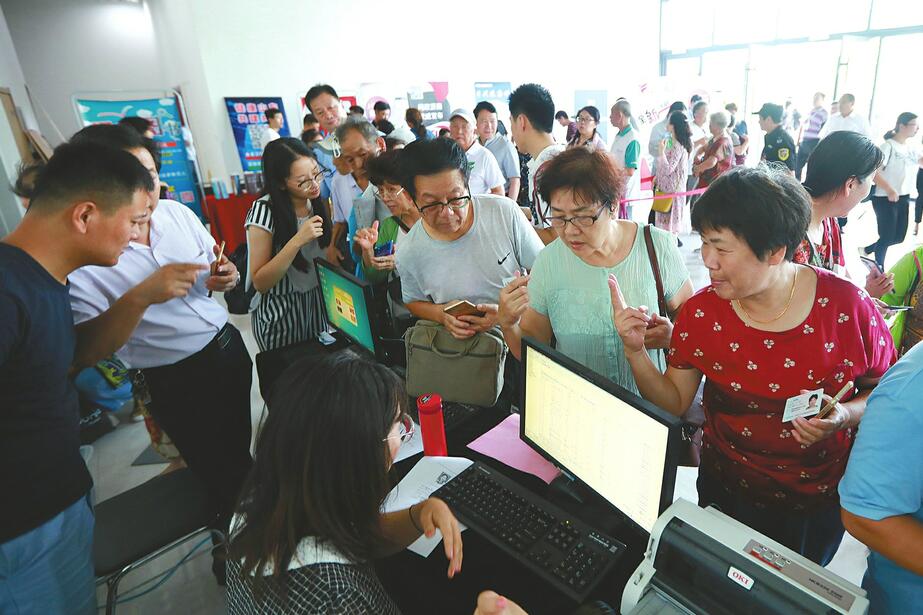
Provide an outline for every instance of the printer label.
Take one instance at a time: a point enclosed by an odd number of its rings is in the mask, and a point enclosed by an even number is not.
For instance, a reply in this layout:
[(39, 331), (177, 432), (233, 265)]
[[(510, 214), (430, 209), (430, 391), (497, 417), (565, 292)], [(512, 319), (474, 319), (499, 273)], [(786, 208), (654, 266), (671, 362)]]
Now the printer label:
[(727, 576), (736, 583), (749, 591), (753, 585), (753, 579), (735, 567), (731, 566), (728, 571)]

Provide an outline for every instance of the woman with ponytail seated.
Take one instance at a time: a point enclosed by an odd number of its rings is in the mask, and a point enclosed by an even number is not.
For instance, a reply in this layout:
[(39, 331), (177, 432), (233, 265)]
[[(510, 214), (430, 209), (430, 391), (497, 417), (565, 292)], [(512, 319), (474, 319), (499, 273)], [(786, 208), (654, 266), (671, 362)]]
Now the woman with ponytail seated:
[(312, 339), (327, 329), (313, 259), (324, 256), (324, 248), (330, 244), (331, 228), (325, 206), (319, 197), (326, 170), (320, 166), (313, 151), (299, 139), (286, 137), (270, 142), (264, 150), (262, 159), (265, 194), (252, 205), (245, 222), (249, 255), (248, 280), (260, 294), (259, 303), (252, 315), (253, 334), (261, 351), (277, 348)]
[[(858, 133), (849, 131), (839, 131), (831, 134), (820, 142), (813, 151), (808, 161), (807, 175), (803, 185), (811, 198), (812, 205), (811, 220), (804, 238), (794, 253), (793, 262), (823, 268), (843, 276), (847, 275), (840, 228), (834, 218), (844, 217), (868, 196), (874, 177), (883, 157), (880, 149), (866, 137)], [(876, 299), (893, 289), (892, 277), (883, 275), (879, 270), (869, 271), (865, 284), (866, 291)]]

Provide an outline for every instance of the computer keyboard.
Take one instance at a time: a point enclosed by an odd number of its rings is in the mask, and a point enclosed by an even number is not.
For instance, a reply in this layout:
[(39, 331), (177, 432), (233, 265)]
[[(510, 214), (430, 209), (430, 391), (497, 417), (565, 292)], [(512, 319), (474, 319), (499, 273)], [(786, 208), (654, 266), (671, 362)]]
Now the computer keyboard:
[(460, 521), (518, 560), (525, 566), (577, 602), (582, 602), (599, 581), (607, 574), (626, 548), (622, 543), (590, 527), (491, 468), (475, 463), (433, 494), (446, 502)]

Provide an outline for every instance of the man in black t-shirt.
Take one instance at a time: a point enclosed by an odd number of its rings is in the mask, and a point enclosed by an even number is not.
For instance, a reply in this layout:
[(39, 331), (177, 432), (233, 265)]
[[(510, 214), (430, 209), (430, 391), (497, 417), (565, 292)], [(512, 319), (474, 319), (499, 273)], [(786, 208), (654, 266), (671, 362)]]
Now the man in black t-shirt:
[(796, 149), (793, 139), (782, 126), (783, 112), (783, 106), (771, 103), (766, 103), (754, 114), (759, 115), (759, 125), (765, 133), (765, 142), (761, 157), (762, 161), (779, 163), (786, 166), (794, 174), (796, 163)]
[(112, 266), (148, 216), (153, 183), (148, 172), (132, 154), (94, 144), (68, 145), (59, 146), (37, 180), (29, 209), (18, 228), (0, 242), (0, 468), (0, 494), (0, 614), (55, 613), (96, 614), (94, 569), (92, 560), (93, 514), (86, 499), (93, 482), (79, 452), (78, 398), (71, 377), (78, 345), (68, 293), (67, 275), (85, 265)]

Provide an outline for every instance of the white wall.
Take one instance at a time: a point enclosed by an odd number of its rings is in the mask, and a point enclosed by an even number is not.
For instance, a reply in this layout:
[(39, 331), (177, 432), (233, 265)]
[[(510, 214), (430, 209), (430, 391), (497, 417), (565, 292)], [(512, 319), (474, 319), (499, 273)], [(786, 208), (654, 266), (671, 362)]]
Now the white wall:
[[(20, 159), (20, 154), (14, 139), (13, 133), (4, 112), (0, 109), (0, 185), (0, 237), (5, 236), (17, 225), (22, 215), (19, 199), (12, 193), (10, 188), (15, 176)], [(28, 127), (36, 126), (25, 88), (25, 81), (1, 6), (0, 8), (0, 87), (10, 89), (14, 102), (21, 110)]]
[[(287, 116), (297, 133), (302, 119), (298, 99), (313, 83), (329, 82), (344, 94), (367, 82), (449, 81), (452, 105), (473, 106), (473, 82), (483, 80), (542, 83), (550, 89), (559, 107), (574, 112), (574, 89), (609, 89), (610, 105), (618, 95), (631, 96), (641, 82), (658, 75), (657, 35), (659, 2), (652, 0), (634, 3), (626, 16), (623, 2), (588, 0), (574, 7), (573, 15), (561, 15), (561, 3), (548, 0), (457, 4), (393, 0), (386, 7), (392, 33), (384, 35), (379, 0), (275, 0), (264, 5), (242, 0), (146, 0), (141, 7), (108, 0), (2, 0), (27, 81), (66, 136), (78, 128), (70, 102), (74, 91), (146, 90), (179, 86), (183, 93), (204, 176), (224, 176), (241, 170), (223, 101), (226, 96), (283, 96)], [(586, 24), (578, 35), (576, 23)]]
[[(72, 103), (73, 95), (80, 92), (159, 90), (165, 87), (150, 15), (146, 4), (130, 4), (105, 0), (2, 0), (2, 5), (25, 78), (33, 94), (41, 131), (54, 146), (80, 128)], [(47, 111), (51, 121), (43, 115), (41, 107)]]

